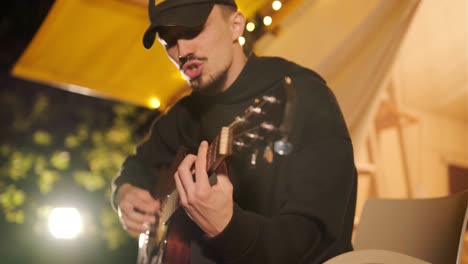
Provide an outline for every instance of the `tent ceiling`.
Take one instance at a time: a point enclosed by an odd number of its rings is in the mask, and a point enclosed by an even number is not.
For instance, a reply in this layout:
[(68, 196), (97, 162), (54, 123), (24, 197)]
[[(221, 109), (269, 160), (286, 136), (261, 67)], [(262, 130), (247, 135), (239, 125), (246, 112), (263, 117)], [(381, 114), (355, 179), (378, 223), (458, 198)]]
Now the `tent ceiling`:
[[(146, 0), (57, 0), (47, 19), (32, 42), (14, 69), (14, 74), (27, 78), (56, 83), (68, 89), (122, 99), (145, 106), (151, 96), (161, 99), (163, 110), (187, 90), (180, 76), (164, 55), (164, 51), (159, 46), (149, 51), (141, 47), (141, 36), (147, 25), (146, 11), (143, 6)], [(441, 1), (437, 0), (421, 1), (395, 63), (393, 75), (395, 83), (400, 89), (404, 105), (411, 108), (433, 112), (468, 122), (468, 5), (466, 0)], [(343, 33), (344, 28), (338, 28), (341, 17), (361, 23), (359, 18), (352, 18), (367, 10), (371, 10), (383, 1), (365, 0), (353, 1), (353, 3), (321, 0), (299, 1), (299, 6), (285, 18), (281, 26), (280, 36), (274, 40), (281, 42), (281, 36), (288, 36), (285, 47), (277, 54), (291, 59), (298, 54), (302, 57), (319, 57), (327, 53), (327, 49), (332, 47), (315, 42), (306, 44), (308, 37), (302, 33), (292, 32), (289, 27), (298, 16), (311, 19), (296, 28), (304, 28), (311, 35), (316, 30), (326, 35), (319, 35), (324, 39), (333, 39)], [(266, 4), (268, 0), (238, 0), (240, 9), (248, 14), (253, 14), (257, 9)], [(277, 42), (273, 43), (266, 39), (257, 51), (261, 54), (271, 46), (278, 46)], [(328, 22), (323, 10), (336, 14)], [(322, 52), (310, 49), (317, 46), (325, 48)], [(387, 0), (396, 3), (400, 0)], [(320, 30), (325, 27), (333, 30)], [(311, 65), (315, 67), (328, 65)]]
[[(165, 110), (174, 102), (189, 91), (181, 75), (167, 58), (161, 45), (156, 45), (150, 50), (143, 49), (142, 36), (148, 25), (148, 21), (145, 0), (56, 0), (46, 19), (30, 44), (13, 69), (13, 74), (17, 76), (51, 84), (75, 92), (121, 100), (149, 107), (152, 98), (158, 99), (161, 103), (161, 110)], [(238, 0), (239, 9), (249, 15), (254, 14), (258, 9), (266, 4), (269, 0)]]
[(402, 43), (401, 51), (395, 66), (395, 79), (400, 89), (404, 104), (421, 110), (433, 112), (468, 122), (468, 2), (464, 0), (438, 1), (433, 0), (429, 1), (422, 1), (407, 34), (406, 40)]

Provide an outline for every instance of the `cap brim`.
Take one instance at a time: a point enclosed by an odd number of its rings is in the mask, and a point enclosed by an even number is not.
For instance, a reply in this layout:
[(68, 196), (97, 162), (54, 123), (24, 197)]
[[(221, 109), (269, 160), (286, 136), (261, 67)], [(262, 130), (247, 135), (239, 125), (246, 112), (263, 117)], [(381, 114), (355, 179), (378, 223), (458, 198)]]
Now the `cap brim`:
[(157, 32), (157, 28), (152, 25), (150, 25), (150, 26), (146, 31), (144, 34), (143, 39), (143, 44), (146, 49), (150, 49), (154, 43)]
[(144, 35), (143, 40), (144, 47), (148, 49), (151, 48), (155, 40), (157, 32), (160, 27), (173, 26), (180, 26), (194, 28), (203, 25), (206, 21), (214, 5), (213, 1), (212, 2), (204, 3), (189, 5), (181, 6), (170, 8), (165, 9), (160, 11), (156, 9), (154, 14), (155, 18), (150, 26), (146, 31)]

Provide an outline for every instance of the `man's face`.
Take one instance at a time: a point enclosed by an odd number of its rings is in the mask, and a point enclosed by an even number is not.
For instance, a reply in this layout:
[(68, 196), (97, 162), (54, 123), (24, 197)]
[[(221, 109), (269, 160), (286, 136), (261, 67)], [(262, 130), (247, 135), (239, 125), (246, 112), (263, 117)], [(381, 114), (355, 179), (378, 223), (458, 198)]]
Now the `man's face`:
[(168, 27), (164, 28), (159, 31), (159, 37), (160, 41), (164, 46), (169, 57), (178, 67), (195, 91), (200, 91), (211, 94), (219, 92), (225, 89), (226, 83), (230, 70), (233, 59), (233, 52), (232, 48), (233, 44), (237, 40), (232, 32), (231, 20), (224, 16), (220, 6), (215, 5), (205, 24), (202, 28)]

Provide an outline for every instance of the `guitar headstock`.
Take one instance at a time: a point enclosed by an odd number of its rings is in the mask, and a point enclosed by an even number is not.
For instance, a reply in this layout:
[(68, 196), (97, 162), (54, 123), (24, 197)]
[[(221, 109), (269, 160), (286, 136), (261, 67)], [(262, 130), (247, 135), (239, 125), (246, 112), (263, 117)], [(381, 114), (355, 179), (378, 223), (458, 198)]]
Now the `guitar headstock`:
[[(288, 142), (288, 134), (292, 125), (292, 120), (295, 110), (295, 92), (292, 87), (292, 79), (288, 76), (284, 78), (283, 89), (275, 89), (269, 94), (255, 100), (254, 104), (247, 108), (241, 116), (236, 117), (235, 121), (228, 126), (222, 128), (219, 141), (219, 155), (228, 156), (235, 152), (247, 150), (253, 151), (253, 156), (256, 160), (256, 152), (260, 146), (272, 146), (275, 152), (281, 155), (286, 155), (290, 153), (292, 149), (292, 145)], [(256, 162), (252, 157), (252, 165)]]

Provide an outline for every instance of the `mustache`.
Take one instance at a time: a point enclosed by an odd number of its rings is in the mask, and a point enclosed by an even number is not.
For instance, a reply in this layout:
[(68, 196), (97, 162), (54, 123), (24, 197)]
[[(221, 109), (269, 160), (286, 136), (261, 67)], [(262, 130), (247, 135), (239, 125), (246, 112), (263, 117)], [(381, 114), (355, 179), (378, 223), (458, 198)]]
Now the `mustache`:
[(204, 57), (198, 57), (194, 55), (190, 54), (186, 56), (179, 56), (179, 69), (182, 69), (186, 63), (196, 60), (201, 61), (206, 60), (206, 58)]

